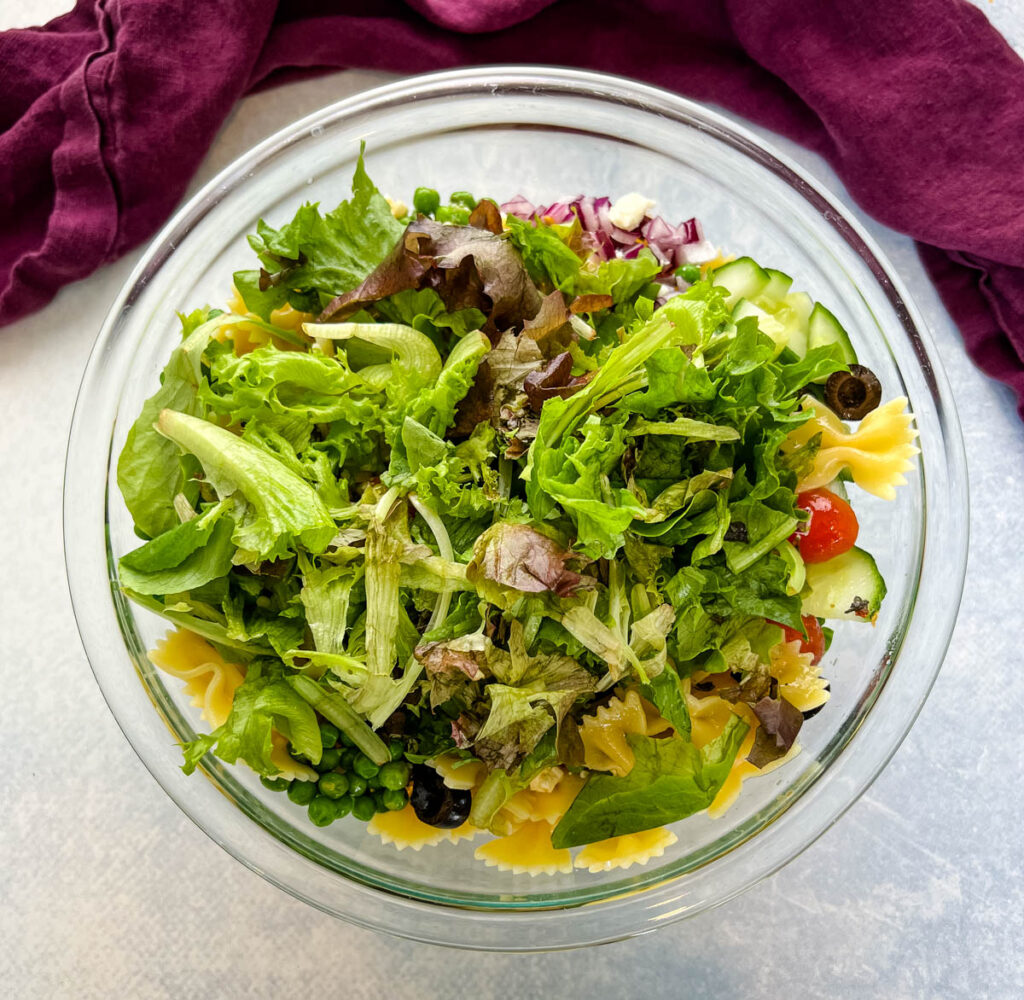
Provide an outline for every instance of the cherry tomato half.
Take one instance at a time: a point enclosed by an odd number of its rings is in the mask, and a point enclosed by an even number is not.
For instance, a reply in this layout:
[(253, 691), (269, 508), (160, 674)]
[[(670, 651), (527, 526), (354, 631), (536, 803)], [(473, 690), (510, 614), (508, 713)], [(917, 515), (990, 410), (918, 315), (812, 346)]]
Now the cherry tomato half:
[[(820, 662), (825, 651), (825, 637), (821, 626), (817, 618), (811, 615), (802, 615), (802, 621), (807, 634), (806, 638), (798, 631), (787, 626), (781, 625), (784, 634), (783, 641), (787, 642), (798, 641), (800, 645), (800, 652), (812, 654), (812, 664), (816, 665)], [(781, 624), (776, 622), (772, 624)]]
[(797, 506), (809, 513), (810, 517), (789, 540), (797, 547), (805, 563), (817, 563), (829, 560), (850, 550), (856, 542), (859, 530), (857, 518), (849, 504), (840, 497), (826, 489), (816, 489), (797, 494)]

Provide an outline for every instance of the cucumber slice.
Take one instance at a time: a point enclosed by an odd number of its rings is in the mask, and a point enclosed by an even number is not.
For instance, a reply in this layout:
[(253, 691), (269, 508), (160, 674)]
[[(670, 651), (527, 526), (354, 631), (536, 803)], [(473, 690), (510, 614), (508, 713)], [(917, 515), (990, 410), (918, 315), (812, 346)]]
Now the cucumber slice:
[(777, 319), (786, 325), (790, 332), (786, 346), (795, 354), (797, 359), (804, 357), (808, 346), (808, 321), (813, 309), (813, 301), (805, 292), (789, 293), (783, 299), (781, 304), (774, 314)]
[(766, 272), (769, 277), (769, 281), (760, 294), (757, 304), (769, 310), (773, 310), (782, 304), (783, 300), (788, 293), (793, 281), (792, 277), (779, 270), (767, 268)]
[(873, 557), (862, 549), (855, 547), (847, 552), (825, 562), (807, 564), (805, 589), (802, 599), (802, 611), (820, 618), (855, 621), (874, 621), (886, 592), (886, 586)]
[(833, 314), (824, 306), (820, 303), (815, 303), (808, 322), (808, 350), (816, 347), (835, 344), (839, 345), (842, 351), (843, 360), (848, 364), (857, 364), (857, 357), (846, 331)]
[(741, 298), (736, 305), (732, 314), (733, 323), (738, 323), (742, 318), (753, 317), (757, 322), (760, 332), (770, 337), (776, 345), (776, 356), (787, 344), (790, 333), (789, 329), (773, 315), (756, 305), (748, 299)]
[(732, 309), (741, 298), (752, 299), (763, 292), (770, 281), (768, 273), (750, 257), (742, 257), (734, 261), (724, 264), (713, 272), (712, 278), (713, 284), (724, 287), (728, 293), (726, 300), (726, 306)]

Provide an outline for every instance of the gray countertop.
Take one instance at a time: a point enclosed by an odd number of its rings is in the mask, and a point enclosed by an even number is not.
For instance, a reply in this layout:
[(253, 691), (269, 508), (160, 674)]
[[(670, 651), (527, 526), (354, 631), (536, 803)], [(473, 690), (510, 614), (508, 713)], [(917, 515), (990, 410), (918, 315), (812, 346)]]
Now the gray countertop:
[[(594, 996), (1018, 997), (1024, 995), (1024, 791), (1024, 683), (1020, 631), (1024, 575), (1020, 556), (1024, 525), (1024, 430), (1008, 392), (973, 369), (907, 238), (864, 220), (908, 284), (929, 324), (956, 394), (970, 465), (972, 545), (963, 607), (947, 660), (918, 722), (883, 774), (847, 815), (790, 866), (725, 906), (640, 939), (582, 952), (527, 956), (461, 954), (386, 938), (342, 924), (285, 895), (230, 858), (182, 815), (144, 770), (106, 709), (78, 641), (64, 579), (60, 511), (64, 450), (77, 386), (98, 326), (138, 253), (65, 290), (47, 309), (0, 332), (0, 434), (6, 477), (0, 501), (5, 572), (0, 583), (0, 634), (5, 639), (0, 740), (6, 762), (0, 795), (0, 979), (13, 997), (202, 997), (343, 995), (351, 998)], [(368, 73), (345, 73), (305, 82), (246, 99), (226, 126), (202, 169), (203, 182), (251, 145), (301, 114), (386, 78)], [(833, 173), (812, 154), (773, 139), (849, 204)]]

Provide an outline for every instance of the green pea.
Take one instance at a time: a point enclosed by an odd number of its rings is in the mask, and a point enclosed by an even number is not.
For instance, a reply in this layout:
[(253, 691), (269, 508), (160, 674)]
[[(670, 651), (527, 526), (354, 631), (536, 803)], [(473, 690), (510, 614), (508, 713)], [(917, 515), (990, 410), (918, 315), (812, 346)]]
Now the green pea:
[(287, 794), (290, 800), (295, 803), (301, 805), (308, 805), (316, 795), (317, 791), (317, 785), (313, 782), (296, 780), (291, 782), (287, 790)]
[(323, 750), (320, 762), (314, 767), (320, 774), (331, 771), (338, 767), (342, 756), (342, 752), (339, 748), (334, 747)]
[(386, 810), (391, 811), (396, 811), (404, 808), (408, 801), (408, 796), (404, 788), (402, 789), (385, 789), (382, 794), (382, 802)]
[(340, 798), (333, 801), (338, 819), (350, 814), (353, 807), (353, 799), (351, 795), (345, 795)]
[(308, 805), (308, 814), (311, 821), (318, 827), (324, 827), (330, 825), (338, 816), (334, 800), (322, 795), (316, 795)]
[(460, 225), (464, 225), (468, 224), (469, 216), (469, 211), (464, 208), (452, 205), (453, 206), (441, 206), (435, 214), (435, 219), (439, 222)]
[(376, 776), (379, 770), (379, 766), (368, 757), (363, 754), (359, 754), (355, 759), (352, 766), (356, 774), (367, 779)]
[(404, 789), (408, 783), (410, 774), (410, 766), (404, 762), (393, 761), (384, 765), (380, 771), (380, 779), (384, 789), (395, 790)]
[(281, 778), (272, 778), (261, 775), (260, 780), (262, 785), (266, 788), (273, 791), (284, 791), (288, 789), (290, 783), (287, 779)]
[(478, 203), (472, 194), (466, 191), (457, 191), (452, 193), (450, 200), (451, 204), (456, 205), (460, 205), (470, 210), (474, 209)]
[(368, 822), (377, 812), (376, 805), (372, 797), (364, 795), (354, 799), (352, 810), (352, 815), (357, 819), (363, 822)]
[(353, 741), (349, 737), (348, 735), (341, 731), (339, 738), (339, 742), (342, 747), (346, 748), (350, 748), (354, 747)]
[(335, 772), (330, 772), (321, 776), (318, 783), (319, 793), (332, 799), (338, 799), (345, 795), (349, 789), (349, 780), (345, 775)]
[(384, 790), (375, 791), (372, 796), (376, 812), (380, 813), (388, 811), (383, 798)]
[(325, 749), (333, 747), (338, 743), (340, 734), (338, 728), (329, 722), (321, 722), (319, 726), (320, 736), (322, 745)]
[(396, 761), (403, 759), (405, 750), (405, 744), (403, 740), (399, 738), (392, 738), (389, 744), (389, 749), (391, 760)]
[(692, 264), (688, 264), (676, 268), (674, 272), (675, 275), (692, 284), (700, 279), (701, 275), (700, 268)]
[(440, 204), (440, 196), (437, 190), (431, 188), (419, 187), (414, 191), (413, 204), (416, 211), (425, 215), (431, 215), (436, 212)]
[(356, 774), (351, 774), (349, 777), (349, 792), (354, 797), (362, 796), (367, 790), (368, 784), (366, 779)]
[(351, 771), (355, 760), (360, 752), (352, 748), (347, 748), (342, 751), (339, 766), (346, 771)]
[(375, 792), (383, 788), (383, 786), (378, 772), (378, 774), (368, 779), (367, 782), (369, 791)]

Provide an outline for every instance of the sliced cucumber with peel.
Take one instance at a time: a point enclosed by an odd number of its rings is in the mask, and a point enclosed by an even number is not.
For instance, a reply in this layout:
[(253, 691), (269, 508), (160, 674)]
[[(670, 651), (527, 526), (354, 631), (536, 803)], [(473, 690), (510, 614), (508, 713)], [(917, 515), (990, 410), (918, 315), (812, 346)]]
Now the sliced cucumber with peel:
[(750, 317), (756, 319), (760, 332), (770, 337), (776, 343), (776, 354), (786, 346), (790, 336), (790, 330), (774, 316), (747, 299), (743, 298), (738, 301), (732, 313), (732, 323), (738, 323), (741, 319)]
[(791, 331), (787, 345), (799, 359), (806, 355), (808, 336), (808, 322), (814, 307), (813, 300), (805, 292), (788, 293), (783, 299), (781, 304), (775, 313), (776, 317), (788, 326)]
[[(741, 298), (733, 309), (732, 319), (734, 323), (745, 317), (752, 317), (757, 320), (760, 331), (770, 337), (777, 344), (777, 354), (787, 347), (793, 352), (796, 360), (806, 352), (807, 330), (807, 321), (813, 307), (811, 299), (802, 293), (786, 295), (772, 308)], [(765, 303), (765, 296), (761, 295), (758, 303)]]
[(759, 329), (776, 343), (779, 352), (787, 350), (800, 359), (813, 348), (829, 345), (838, 345), (845, 364), (856, 364), (857, 356), (847, 333), (833, 313), (820, 303), (816, 303), (804, 292), (789, 292), (793, 278), (779, 270), (763, 268), (750, 257), (741, 257), (718, 268), (712, 274), (712, 282), (727, 291), (725, 303), (733, 312), (732, 322), (751, 316), (757, 320)]
[(756, 303), (764, 308), (771, 310), (781, 304), (788, 293), (793, 281), (792, 277), (777, 269), (766, 268), (765, 272), (769, 277), (769, 281), (760, 294)]
[(807, 350), (829, 345), (837, 345), (841, 348), (843, 359), (848, 365), (857, 363), (857, 357), (846, 331), (833, 314), (819, 302), (815, 304), (808, 321), (808, 333)]
[(723, 287), (728, 292), (725, 303), (728, 308), (733, 308), (741, 298), (751, 300), (760, 295), (769, 284), (771, 279), (768, 273), (750, 257), (741, 257), (718, 268), (713, 272), (712, 279), (713, 284)]
[(802, 597), (802, 612), (824, 619), (874, 622), (886, 592), (886, 586), (873, 557), (862, 549), (855, 547), (843, 554), (825, 562), (807, 564), (805, 588)]

